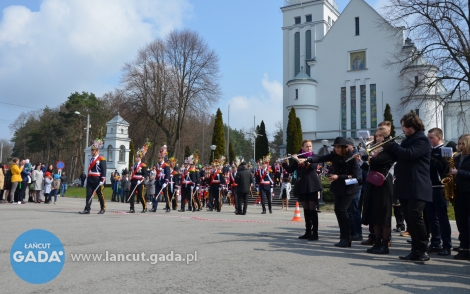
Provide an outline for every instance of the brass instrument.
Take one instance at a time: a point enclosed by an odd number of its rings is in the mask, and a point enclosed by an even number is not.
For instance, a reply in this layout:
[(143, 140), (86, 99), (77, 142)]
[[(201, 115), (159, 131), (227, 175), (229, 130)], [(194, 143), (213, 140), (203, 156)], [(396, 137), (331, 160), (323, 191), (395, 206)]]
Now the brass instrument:
[(374, 150), (396, 139), (403, 136), (405, 134), (401, 134), (401, 135), (396, 136), (375, 144), (370, 146), (367, 148), (365, 148), (365, 150), (368, 156), (370, 156), (370, 153)]
[[(454, 175), (450, 175), (441, 180), (441, 182), (444, 186), (444, 192), (446, 200), (452, 203), (454, 202), (455, 196), (456, 185), (455, 182)], [(455, 164), (454, 159), (456, 156), (460, 154), (460, 152), (454, 152), (452, 156), (453, 157), (445, 157), (447, 161), (449, 164), (449, 169), (451, 169), (455, 168)]]

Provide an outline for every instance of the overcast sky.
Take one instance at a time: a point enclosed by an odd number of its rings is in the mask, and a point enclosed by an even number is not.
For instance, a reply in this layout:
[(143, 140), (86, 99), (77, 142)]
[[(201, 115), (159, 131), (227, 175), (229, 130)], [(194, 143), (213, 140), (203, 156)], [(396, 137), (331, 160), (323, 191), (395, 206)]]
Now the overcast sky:
[[(263, 119), (269, 133), (274, 132), (276, 121), (282, 120), (282, 14), (279, 8), (284, 5), (282, 0), (79, 0), (0, 0), (0, 138), (10, 139), (12, 135), (8, 126), (23, 112), (61, 105), (72, 92), (92, 92), (99, 96), (118, 87), (123, 64), (136, 56), (138, 50), (154, 39), (164, 37), (170, 30), (188, 28), (198, 32), (219, 55), (220, 61), (222, 96), (218, 105), (214, 105), (213, 114), (219, 106), (226, 123), (228, 103), (230, 106), (230, 124), (233, 129), (253, 127), (253, 116), (256, 115), (256, 125)], [(379, 7), (385, 0), (367, 0), (372, 7)], [(343, 10), (349, 1), (338, 0), (339, 10)]]

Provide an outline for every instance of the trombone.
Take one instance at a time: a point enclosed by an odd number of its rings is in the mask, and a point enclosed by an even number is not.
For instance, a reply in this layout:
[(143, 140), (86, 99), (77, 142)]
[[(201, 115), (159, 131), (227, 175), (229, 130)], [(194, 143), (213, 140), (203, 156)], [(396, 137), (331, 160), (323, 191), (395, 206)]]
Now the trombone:
[[(403, 133), (399, 135), (394, 137), (372, 145), (366, 148), (365, 149), (366, 154), (369, 156), (370, 156), (371, 152), (376, 149), (398, 138), (403, 136), (405, 134)], [(348, 162), (357, 156), (359, 154), (354, 154), (354, 155), (347, 159), (346, 162)]]

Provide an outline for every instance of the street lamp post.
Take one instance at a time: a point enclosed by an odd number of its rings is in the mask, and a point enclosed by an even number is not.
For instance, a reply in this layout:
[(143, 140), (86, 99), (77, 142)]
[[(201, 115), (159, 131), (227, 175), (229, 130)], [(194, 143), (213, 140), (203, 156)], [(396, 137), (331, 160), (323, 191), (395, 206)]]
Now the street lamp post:
[(215, 145), (211, 145), (210, 147), (212, 155), (212, 162), (214, 162), (215, 158), (214, 159), (215, 151), (217, 146)]
[[(90, 121), (90, 117), (88, 113), (87, 114), (86, 119), (87, 117), (86, 133), (86, 144), (85, 148), (89, 147), (89, 131)], [(80, 113), (81, 112), (75, 111), (74, 113), (81, 116), (86, 117)]]

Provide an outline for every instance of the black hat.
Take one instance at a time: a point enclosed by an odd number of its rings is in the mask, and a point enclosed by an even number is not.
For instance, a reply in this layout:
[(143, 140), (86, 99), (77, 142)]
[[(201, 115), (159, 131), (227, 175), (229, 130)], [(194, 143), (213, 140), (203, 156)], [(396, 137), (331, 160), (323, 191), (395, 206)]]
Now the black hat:
[(346, 144), (351, 146), (355, 146), (355, 143), (354, 139), (350, 138), (346, 138)]
[(337, 137), (334, 142), (333, 145), (337, 145), (346, 147), (347, 145), (346, 139), (342, 137)]

